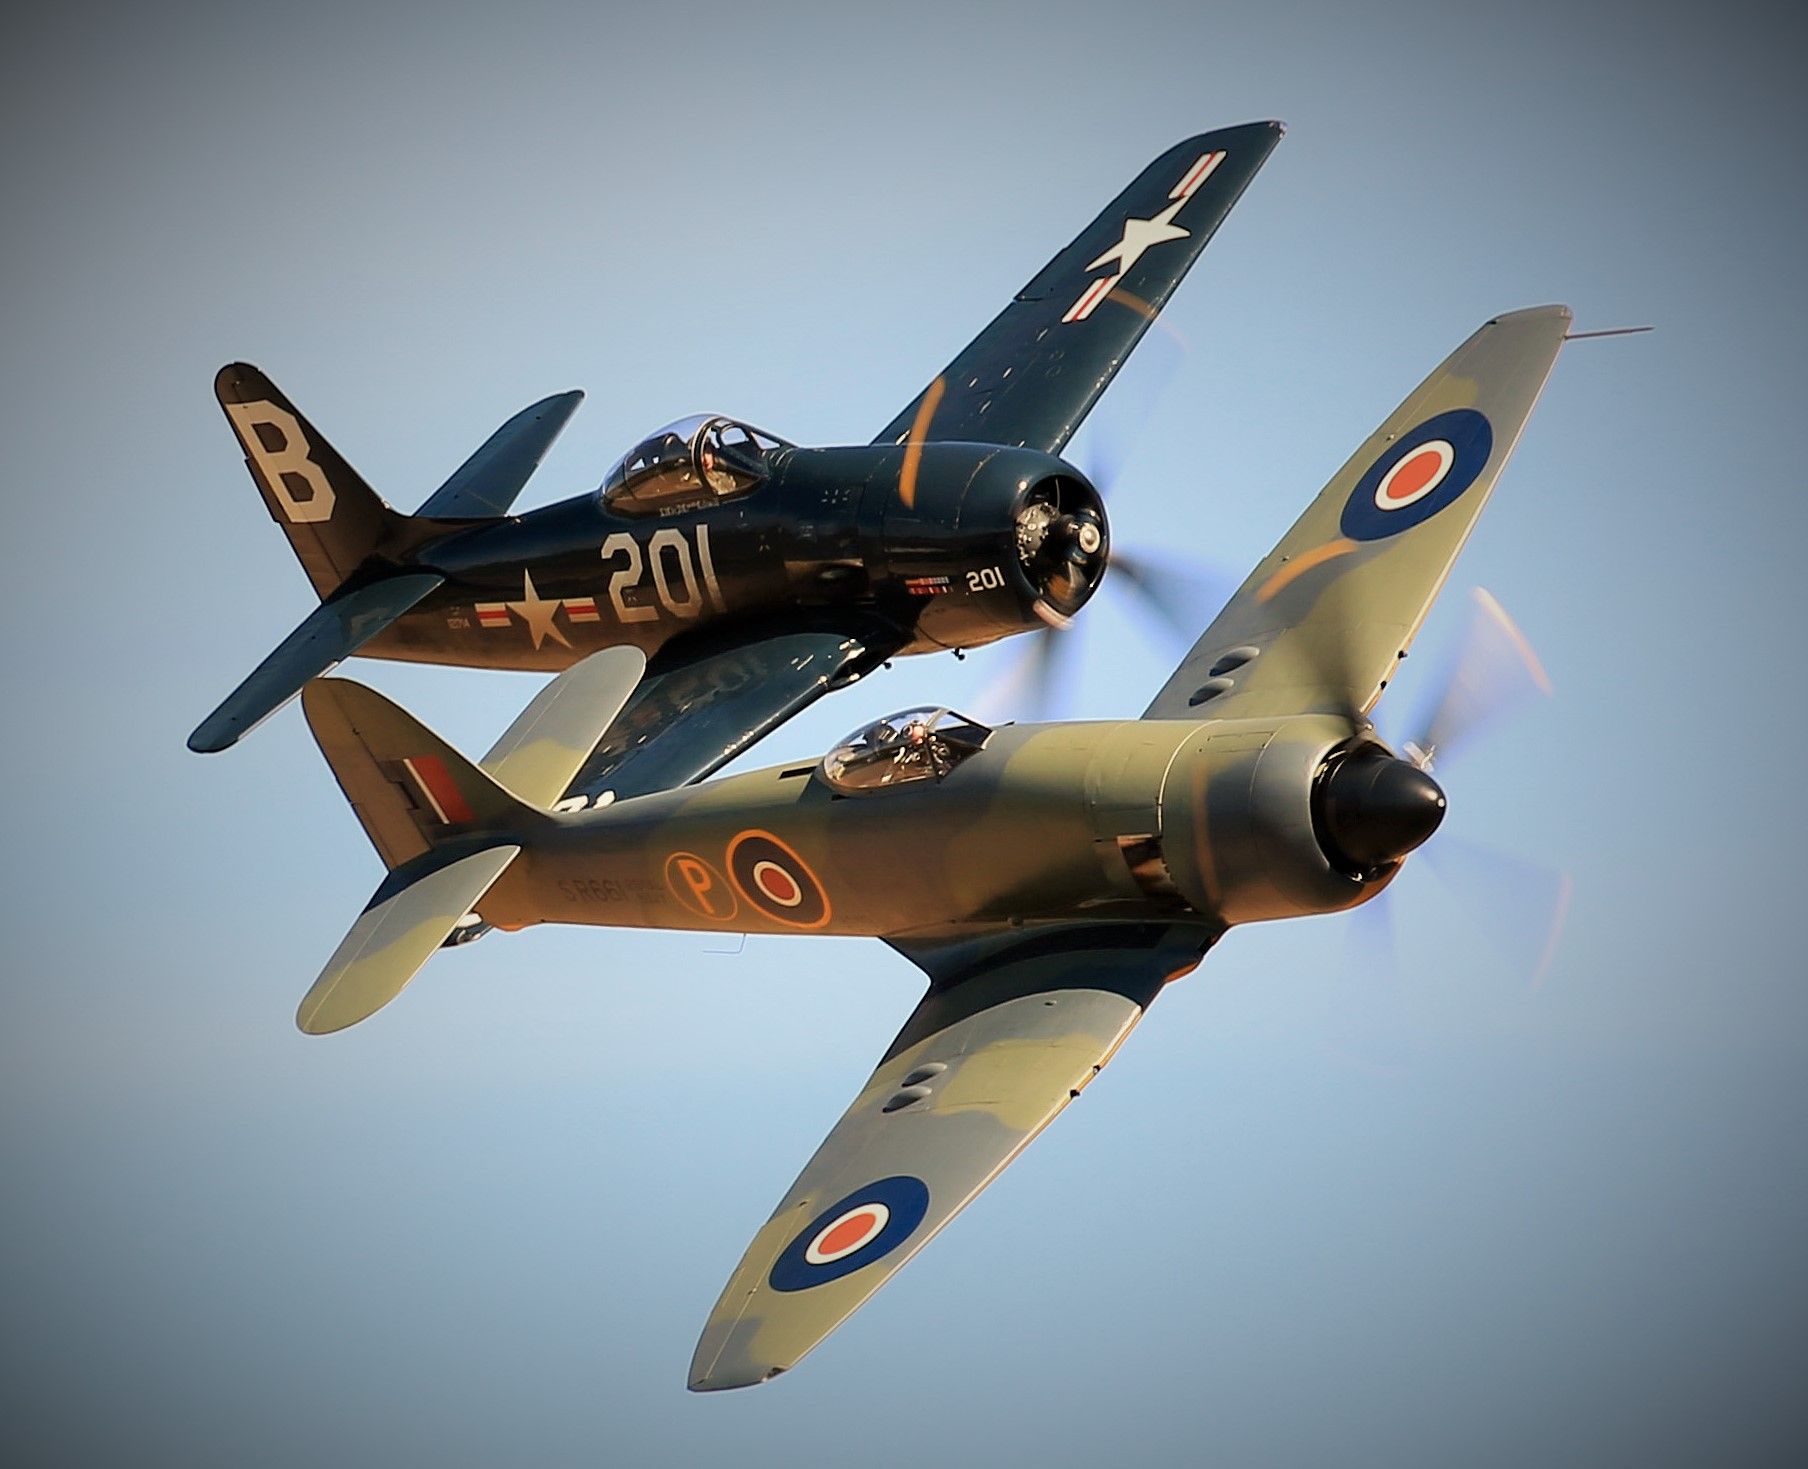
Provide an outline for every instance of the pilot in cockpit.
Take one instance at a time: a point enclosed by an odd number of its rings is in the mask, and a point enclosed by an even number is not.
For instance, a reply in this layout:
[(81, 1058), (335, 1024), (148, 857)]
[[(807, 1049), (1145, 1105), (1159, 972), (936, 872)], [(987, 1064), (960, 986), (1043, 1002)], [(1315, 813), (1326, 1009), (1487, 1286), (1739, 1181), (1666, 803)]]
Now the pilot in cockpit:
[(850, 793), (871, 791), (925, 779), (940, 780), (983, 746), (991, 731), (941, 706), (909, 710), (868, 725), (831, 750), (820, 766), (825, 780), (837, 790)]
[(630, 515), (667, 513), (714, 503), (750, 492), (766, 479), (770, 471), (769, 454), (788, 445), (784, 441), (742, 423), (717, 416), (696, 416), (676, 422), (648, 437), (614, 465), (599, 491), (605, 506), (615, 513)]
[(730, 495), (742, 487), (742, 483), (728, 466), (713, 444), (706, 441), (700, 449), (699, 465), (704, 481), (713, 492), (720, 496)]

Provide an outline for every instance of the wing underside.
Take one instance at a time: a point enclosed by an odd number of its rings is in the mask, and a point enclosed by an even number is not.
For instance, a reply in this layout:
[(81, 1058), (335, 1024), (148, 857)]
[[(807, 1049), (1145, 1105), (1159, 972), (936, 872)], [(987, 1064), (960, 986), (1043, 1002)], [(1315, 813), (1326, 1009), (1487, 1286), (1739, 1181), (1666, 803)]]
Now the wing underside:
[(860, 1093), (752, 1242), (712, 1313), (693, 1358), (690, 1387), (702, 1391), (753, 1385), (790, 1368), (862, 1304), (990, 1182), (1101, 1070), (1165, 982), (1194, 966), (1215, 935), (1192, 926), (1059, 924), (926, 941), (891, 940), (931, 974), (932, 986)]
[(867, 640), (838, 631), (784, 633), (703, 653), (645, 677), (565, 793), (568, 802), (580, 797), (593, 801), (608, 791), (620, 799), (690, 784), (709, 775), (827, 691), (838, 680), (848, 678), (883, 655)]

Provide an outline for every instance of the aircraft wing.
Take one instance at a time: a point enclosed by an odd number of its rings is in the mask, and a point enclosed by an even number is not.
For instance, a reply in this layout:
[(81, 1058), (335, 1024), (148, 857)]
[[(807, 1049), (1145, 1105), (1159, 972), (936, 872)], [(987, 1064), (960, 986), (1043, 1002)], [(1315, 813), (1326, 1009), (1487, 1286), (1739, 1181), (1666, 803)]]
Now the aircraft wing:
[(1174, 146), (1148, 166), (1077, 238), (1049, 262), (931, 384), (878, 435), (874, 442), (965, 441), (1025, 446), (1058, 454), (1144, 333), (1283, 134), (1279, 122), (1258, 122), (1198, 135)]
[(890, 941), (930, 973), (932, 985), (856, 1099), (753, 1240), (708, 1320), (692, 1362), (690, 1388), (701, 1391), (753, 1385), (790, 1368), (878, 1289), (1001, 1171), (1101, 1070), (1166, 981), (1193, 968), (1216, 934), (1196, 926), (1066, 923), (923, 940), (896, 937)]
[(565, 792), (568, 802), (580, 796), (592, 801), (607, 791), (621, 799), (688, 784), (708, 776), (827, 691), (839, 679), (849, 678), (864, 659), (868, 667), (891, 650), (874, 648), (871, 640), (838, 631), (787, 632), (708, 651), (646, 676)]
[(1263, 718), (1295, 713), (1368, 714), (1416, 635), (1515, 445), (1554, 365), (1572, 320), (1568, 308), (1554, 305), (1508, 313), (1487, 323), (1451, 354), (1359, 448), (1212, 622), (1146, 711), (1143, 718)]
[(333, 596), (316, 607), (190, 735), (187, 747), (199, 753), (222, 752), (297, 695), (308, 681), (333, 669), (443, 584), (445, 578), (434, 571), (401, 573)]

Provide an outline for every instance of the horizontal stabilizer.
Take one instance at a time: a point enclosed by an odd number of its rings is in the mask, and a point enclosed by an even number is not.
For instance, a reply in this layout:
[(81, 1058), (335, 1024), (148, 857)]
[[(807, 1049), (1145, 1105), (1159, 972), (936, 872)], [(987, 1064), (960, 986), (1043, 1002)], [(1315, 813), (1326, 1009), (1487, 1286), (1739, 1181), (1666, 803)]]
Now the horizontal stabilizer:
[(460, 921), (475, 906), (522, 849), (516, 845), (503, 845), (468, 855), (435, 870), (386, 897), (381, 895), (362, 913), (299, 1006), (296, 1023), (304, 1033), (318, 1035), (341, 1030), (363, 1020), (394, 999)]
[(497, 743), (481, 766), (473, 763), (383, 695), (348, 679), (311, 681), (302, 694), (305, 715), (332, 772), (390, 872), (303, 1001), (296, 1020), (303, 1032), (319, 1034), (349, 1027), (389, 1003), (476, 906), (520, 851), (523, 833), (552, 819), (543, 810), (565, 788), (638, 683), (646, 661), (636, 648), (613, 648), (593, 654), (549, 683)]
[(581, 391), (573, 390), (541, 400), (508, 420), (422, 505), (417, 515), (438, 519), (492, 518), (506, 515), (547, 452), (584, 398)]
[(420, 572), (390, 577), (319, 605), (196, 729), (188, 739), (188, 748), (199, 753), (222, 752), (294, 697), (308, 681), (328, 671), (398, 619), (445, 581), (438, 573)]
[(561, 797), (640, 682), (646, 666), (645, 655), (637, 648), (621, 646), (595, 652), (554, 679), (541, 691), (486, 755), (481, 767), (518, 797), (539, 806), (549, 806)]

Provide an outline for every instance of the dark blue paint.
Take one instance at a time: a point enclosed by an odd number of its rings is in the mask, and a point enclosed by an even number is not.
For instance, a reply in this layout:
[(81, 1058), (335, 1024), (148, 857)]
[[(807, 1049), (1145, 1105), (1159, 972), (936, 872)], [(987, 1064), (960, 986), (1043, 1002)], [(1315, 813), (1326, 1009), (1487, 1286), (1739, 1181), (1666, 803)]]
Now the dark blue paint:
[[(1494, 441), (1490, 421), (1479, 411), (1464, 408), (1438, 414), (1405, 433), (1379, 456), (1357, 483), (1345, 505), (1339, 525), (1343, 535), (1358, 542), (1380, 540), (1420, 525), (1460, 497), (1472, 484), (1489, 461)], [(1378, 486), (1391, 469), (1420, 446), (1439, 440), (1449, 442), (1455, 454), (1444, 480), (1424, 498), (1396, 510), (1383, 510), (1374, 502)]]
[[(914, 1233), (928, 1211), (929, 1189), (919, 1178), (901, 1175), (884, 1178), (852, 1192), (817, 1215), (785, 1248), (768, 1274), (772, 1289), (787, 1292), (799, 1291), (839, 1279), (888, 1255)], [(891, 1213), (883, 1230), (863, 1247), (833, 1262), (816, 1266), (805, 1259), (806, 1248), (824, 1227), (856, 1207), (872, 1203), (883, 1203)]]

